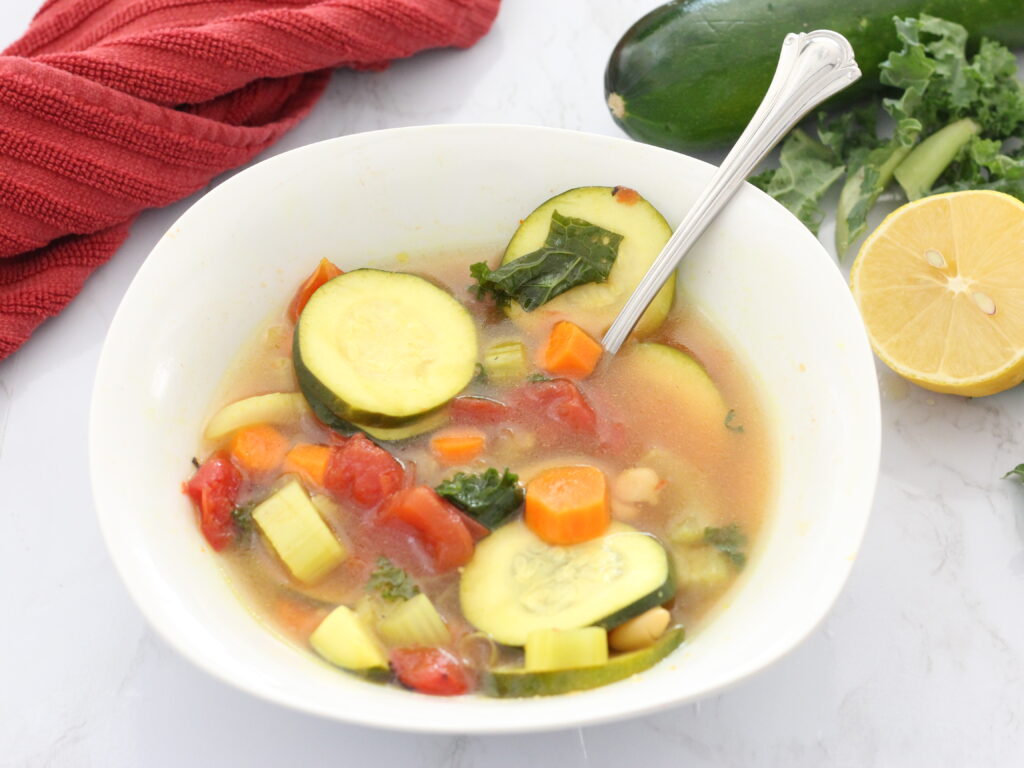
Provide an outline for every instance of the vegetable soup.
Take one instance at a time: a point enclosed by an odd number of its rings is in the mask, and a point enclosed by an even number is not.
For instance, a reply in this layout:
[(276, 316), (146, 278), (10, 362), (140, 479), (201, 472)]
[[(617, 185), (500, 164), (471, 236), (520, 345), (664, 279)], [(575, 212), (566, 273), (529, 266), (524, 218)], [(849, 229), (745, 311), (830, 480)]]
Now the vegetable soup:
[(570, 190), (543, 204), (520, 224), (501, 259), (452, 253), (343, 272), (325, 260), (257, 334), (226, 375), (185, 491), (192, 500), (201, 532), (222, 560), (246, 603), (271, 629), (343, 670), (431, 695), (548, 696), (603, 685), (645, 670), (672, 652), (706, 618), (741, 573), (767, 514), (773, 480), (772, 435), (747, 372), (700, 312), (664, 289), (643, 316), (634, 338), (614, 359), (603, 355), (598, 339), (672, 232), (659, 214), (638, 193), (618, 186)]

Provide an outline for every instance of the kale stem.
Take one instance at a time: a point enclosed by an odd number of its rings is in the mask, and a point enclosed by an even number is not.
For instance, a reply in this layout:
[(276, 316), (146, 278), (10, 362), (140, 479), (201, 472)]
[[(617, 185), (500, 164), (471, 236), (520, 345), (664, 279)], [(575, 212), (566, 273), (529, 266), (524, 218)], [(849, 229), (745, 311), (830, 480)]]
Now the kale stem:
[[(837, 205), (835, 239), (838, 258), (842, 260), (852, 243), (863, 234), (866, 228), (867, 216), (881, 194), (892, 180), (894, 170), (910, 152), (912, 147), (898, 144), (893, 141), (890, 145), (877, 148), (870, 154), (865, 162), (848, 176), (840, 193)], [(877, 176), (865, 185), (868, 167), (877, 172)], [(851, 221), (855, 222), (851, 228)]]
[(894, 175), (906, 194), (909, 200), (916, 200), (928, 194), (935, 182), (955, 158), (965, 144), (980, 131), (980, 125), (970, 118), (964, 118), (948, 125), (932, 134), (920, 143), (895, 169)]

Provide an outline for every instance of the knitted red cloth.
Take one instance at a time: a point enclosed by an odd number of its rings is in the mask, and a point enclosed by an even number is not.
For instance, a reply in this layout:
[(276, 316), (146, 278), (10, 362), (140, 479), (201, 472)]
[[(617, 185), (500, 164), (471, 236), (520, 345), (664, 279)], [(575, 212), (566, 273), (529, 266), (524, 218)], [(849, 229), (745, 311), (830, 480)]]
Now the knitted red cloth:
[(47, 0), (24, 36), (0, 55), (0, 359), (17, 349), (43, 320), (59, 312), (80, 290), (86, 277), (109, 258), (125, 239), (132, 221), (142, 209), (166, 205), (205, 187), (215, 175), (249, 161), (306, 116), (325, 88), (331, 67), (382, 68), (391, 60), (437, 46), (469, 47), (490, 28), (500, 0)]

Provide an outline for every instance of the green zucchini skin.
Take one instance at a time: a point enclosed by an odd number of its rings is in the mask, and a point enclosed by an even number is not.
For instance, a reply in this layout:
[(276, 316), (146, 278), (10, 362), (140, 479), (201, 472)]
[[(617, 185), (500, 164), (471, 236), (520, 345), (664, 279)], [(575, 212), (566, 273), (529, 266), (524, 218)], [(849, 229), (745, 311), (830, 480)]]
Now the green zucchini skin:
[(672, 559), (658, 539), (620, 522), (613, 522), (604, 535), (583, 543), (561, 547), (543, 543), (521, 520), (500, 527), (479, 543), (473, 558), (463, 569), (459, 587), (462, 610), (465, 619), (503, 645), (524, 646), (532, 629), (572, 629), (589, 626), (613, 627), (672, 598), (676, 592)]
[(907, 17), (927, 13), (964, 25), (975, 45), (984, 36), (1015, 48), (1024, 45), (1024, 2), (1017, 0), (746, 0), (674, 0), (645, 15), (626, 32), (612, 52), (605, 74), (605, 95), (617, 123), (634, 139), (676, 150), (698, 150), (732, 143), (738, 138), (766, 92), (777, 63), (785, 34), (825, 28), (844, 34), (853, 46), (863, 78), (828, 102), (829, 106), (840, 106), (879, 90), (879, 65), (898, 44), (892, 17)]
[[(363, 268), (340, 275), (321, 286), (309, 300), (295, 327), (292, 353), (296, 376), (302, 393), (321, 420), (344, 433), (344, 422), (363, 427), (391, 430), (408, 426), (441, 410), (472, 378), (477, 352), (476, 328), (466, 308), (437, 286), (416, 275)], [(433, 362), (434, 368), (426, 373), (371, 366), (369, 375), (360, 371), (352, 361), (365, 361), (368, 346), (371, 354), (389, 360), (414, 361), (419, 357)], [(428, 347), (400, 343), (418, 328)], [(356, 323), (353, 329), (338, 331), (343, 319)], [(355, 398), (377, 405), (371, 409), (358, 405)], [(324, 418), (325, 411), (335, 414), (339, 423)], [(382, 327), (375, 322), (381, 315), (387, 320)], [(352, 308), (357, 314), (346, 314)]]
[(531, 672), (521, 669), (509, 669), (497, 668), (485, 671), (481, 678), (481, 693), (492, 697), (509, 698), (556, 695), (595, 688), (630, 677), (652, 667), (671, 653), (683, 642), (685, 634), (683, 627), (676, 627), (669, 630), (650, 647), (612, 657), (607, 663), (598, 666), (539, 672)]

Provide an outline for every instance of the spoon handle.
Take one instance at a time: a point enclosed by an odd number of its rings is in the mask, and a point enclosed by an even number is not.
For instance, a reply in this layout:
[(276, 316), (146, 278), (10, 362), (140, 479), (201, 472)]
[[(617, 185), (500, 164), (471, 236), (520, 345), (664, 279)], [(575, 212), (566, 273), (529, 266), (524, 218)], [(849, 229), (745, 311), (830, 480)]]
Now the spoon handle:
[(845, 37), (831, 30), (819, 30), (806, 33), (788, 34), (784, 40), (778, 65), (770, 87), (755, 114), (713, 177), (711, 182), (690, 209), (660, 254), (624, 305), (602, 340), (602, 345), (609, 354), (616, 353), (663, 284), (674, 272), (682, 258), (751, 172), (791, 128), (808, 112), (827, 98), (857, 80), (861, 73), (854, 59), (853, 49)]

